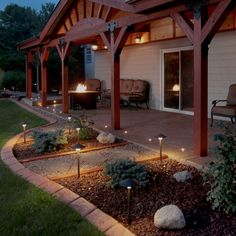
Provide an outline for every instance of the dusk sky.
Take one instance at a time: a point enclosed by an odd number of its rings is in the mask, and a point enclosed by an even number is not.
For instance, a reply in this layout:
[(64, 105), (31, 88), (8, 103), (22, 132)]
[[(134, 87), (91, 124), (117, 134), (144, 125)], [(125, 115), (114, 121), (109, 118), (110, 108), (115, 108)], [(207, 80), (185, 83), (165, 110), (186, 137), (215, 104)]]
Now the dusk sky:
[(51, 2), (56, 4), (60, 1), (58, 0), (0, 0), (0, 10), (4, 10), (5, 7), (9, 4), (14, 3), (21, 6), (30, 6), (35, 9), (38, 10), (40, 9), (41, 5), (46, 3)]

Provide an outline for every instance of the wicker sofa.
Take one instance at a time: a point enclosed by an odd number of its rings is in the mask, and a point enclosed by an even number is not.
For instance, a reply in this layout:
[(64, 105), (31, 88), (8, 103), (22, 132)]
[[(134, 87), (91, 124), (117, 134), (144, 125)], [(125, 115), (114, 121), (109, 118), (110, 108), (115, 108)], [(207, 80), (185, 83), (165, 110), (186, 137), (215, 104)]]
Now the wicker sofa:
[[(126, 103), (128, 106), (132, 103), (136, 104), (137, 108), (139, 104), (144, 103), (145, 103), (147, 108), (149, 108), (149, 89), (150, 87), (148, 82), (144, 80), (136, 79), (120, 79), (120, 99), (122, 103)], [(111, 98), (111, 95), (110, 90), (106, 90), (104, 95), (106, 100)]]

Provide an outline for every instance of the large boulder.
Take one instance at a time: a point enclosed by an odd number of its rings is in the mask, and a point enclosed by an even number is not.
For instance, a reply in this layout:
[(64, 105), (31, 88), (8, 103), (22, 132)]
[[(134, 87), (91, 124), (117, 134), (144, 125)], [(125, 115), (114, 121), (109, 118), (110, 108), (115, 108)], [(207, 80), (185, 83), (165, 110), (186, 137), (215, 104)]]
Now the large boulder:
[(184, 228), (186, 224), (184, 216), (181, 210), (175, 205), (169, 205), (165, 206), (156, 211), (155, 215), (154, 216), (154, 225), (159, 228), (166, 229), (180, 229)]
[(109, 133), (101, 132), (97, 137), (98, 142), (104, 144), (110, 143), (114, 143), (115, 141), (115, 136)]
[(193, 178), (191, 173), (189, 171), (185, 170), (186, 171), (176, 172), (173, 176), (176, 180), (178, 182), (184, 182), (188, 180)]

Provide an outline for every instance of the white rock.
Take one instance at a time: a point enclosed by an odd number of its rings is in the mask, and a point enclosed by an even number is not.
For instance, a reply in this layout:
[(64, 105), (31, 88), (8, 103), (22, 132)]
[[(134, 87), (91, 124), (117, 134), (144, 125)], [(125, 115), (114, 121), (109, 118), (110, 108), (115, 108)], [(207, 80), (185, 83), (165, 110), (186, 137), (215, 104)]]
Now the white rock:
[(191, 173), (189, 171), (185, 170), (186, 171), (176, 172), (173, 176), (176, 180), (178, 182), (184, 182), (188, 180), (193, 178)]
[(165, 206), (156, 211), (155, 215), (154, 216), (154, 225), (159, 228), (166, 229), (180, 229), (184, 228), (186, 224), (184, 216), (181, 210), (175, 205), (169, 205)]
[(109, 133), (101, 132), (97, 137), (98, 142), (101, 143), (105, 144), (108, 143), (114, 143), (115, 141), (115, 136)]

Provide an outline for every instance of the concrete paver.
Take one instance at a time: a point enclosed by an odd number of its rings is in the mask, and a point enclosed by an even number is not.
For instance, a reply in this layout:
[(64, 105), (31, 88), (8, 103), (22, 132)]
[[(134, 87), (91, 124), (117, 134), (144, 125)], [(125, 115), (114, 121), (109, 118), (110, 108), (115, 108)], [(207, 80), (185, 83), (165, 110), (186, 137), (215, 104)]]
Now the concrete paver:
[(117, 223), (119, 223), (116, 220), (111, 217), (100, 210), (98, 209), (96, 209), (86, 216), (86, 217), (89, 221), (98, 227), (104, 232), (106, 231)]
[(79, 198), (79, 195), (76, 194), (68, 189), (64, 188), (60, 190), (53, 194), (53, 196), (54, 196), (65, 203), (68, 204), (74, 201)]
[(80, 198), (72, 202), (70, 205), (76, 210), (83, 216), (85, 216), (92, 212), (93, 211), (97, 208), (96, 206), (89, 202), (85, 199), (81, 197)]

